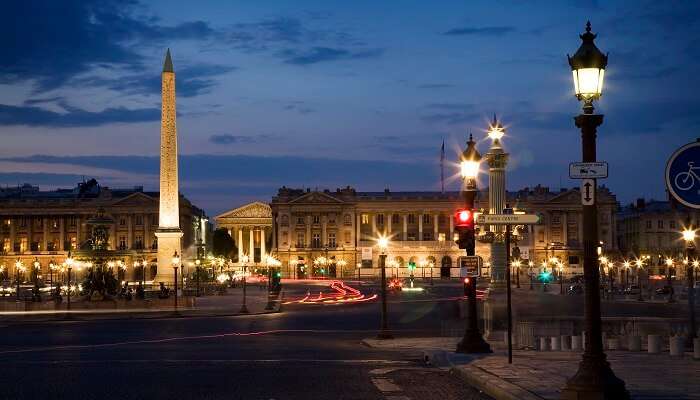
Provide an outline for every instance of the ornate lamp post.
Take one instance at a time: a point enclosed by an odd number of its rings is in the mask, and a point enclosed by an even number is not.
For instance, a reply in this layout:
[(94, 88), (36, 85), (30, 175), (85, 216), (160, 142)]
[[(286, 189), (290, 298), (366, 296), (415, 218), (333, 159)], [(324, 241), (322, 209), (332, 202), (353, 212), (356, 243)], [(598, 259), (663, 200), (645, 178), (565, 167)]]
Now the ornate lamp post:
[(564, 269), (563, 264), (562, 262), (558, 262), (557, 265), (559, 275), (560, 287), (560, 294), (564, 294), (563, 283), (563, 271)]
[(174, 309), (177, 314), (178, 307), (178, 279), (177, 277), (178, 273), (177, 271), (181, 260), (179, 255), (177, 251), (175, 251), (171, 260), (174, 272)]
[(692, 346), (694, 338), (697, 336), (696, 331), (695, 313), (694, 288), (694, 271), (693, 264), (689, 261), (694, 254), (695, 250), (695, 244), (696, 230), (688, 228), (681, 233), (685, 242), (685, 254), (687, 265), (686, 273), (687, 277), (689, 316), (689, 333), (687, 339), (689, 345)]
[(642, 259), (638, 259), (634, 261), (637, 268), (637, 285), (639, 289), (638, 299), (636, 300), (640, 301), (644, 301), (642, 293), (641, 274), (643, 270), (643, 261)]
[(668, 301), (668, 303), (672, 303), (675, 302), (674, 296), (674, 292), (672, 278), (671, 269), (674, 265), (674, 263), (673, 259), (669, 257), (670, 258), (666, 258), (665, 262), (666, 266), (667, 284), (670, 290)]
[(68, 255), (65, 261), (67, 273), (67, 309), (69, 312), (71, 305), (71, 289), (72, 291), (71, 284), (71, 271), (73, 266), (75, 262), (71, 254), (71, 252), (69, 249)]
[(196, 284), (196, 297), (200, 297), (200, 269), (201, 261), (198, 257), (195, 261)]
[(243, 264), (243, 295), (242, 304), (239, 313), (244, 314), (248, 314), (249, 312), (247, 308), (246, 302), (247, 292), (246, 293), (247, 287), (246, 281), (247, 269), (247, 264), (249, 261), (249, 256), (245, 254), (240, 259)]
[(17, 301), (20, 301), (20, 272), (24, 273), (25, 269), (25, 268), (21, 260), (20, 261), (19, 257), (15, 263), (16, 281), (17, 284), (16, 289), (16, 297)]
[[(466, 148), (461, 157), (460, 168), (461, 176), (464, 182), (463, 189), (463, 194), (465, 201), (465, 209), (459, 213), (471, 213), (472, 216), (465, 218), (465, 220), (472, 219), (472, 225), (471, 234), (464, 238), (470, 243), (465, 243), (467, 256), (475, 256), (475, 249), (473, 225), (473, 212), (475, 207), (474, 202), (477, 192), (477, 180), (480, 166), (481, 156), (477, 150), (471, 134)], [(468, 315), (466, 321), (466, 326), (464, 335), (462, 339), (457, 345), (456, 352), (463, 353), (491, 353), (492, 351), (489, 344), (485, 341), (479, 329), (478, 324), (476, 288), (476, 276), (467, 278), (474, 281), (469, 282), (468, 299)], [(459, 248), (464, 248), (461, 243)], [(493, 139), (497, 141), (501, 137)]]
[[(562, 399), (629, 399), (629, 395), (622, 380), (615, 376), (603, 352), (599, 284), (599, 270), (595, 246), (599, 245), (597, 209), (595, 196), (596, 184), (594, 179), (593, 184), (593, 204), (583, 206), (583, 249), (585, 303), (584, 312), (585, 317), (586, 347), (577, 372), (567, 383), (562, 392)], [(603, 115), (594, 114), (593, 101), (601, 97), (605, 69), (609, 58), (594, 45), (596, 35), (591, 32), (590, 21), (586, 26), (586, 32), (581, 35), (582, 44), (574, 55), (568, 58), (573, 76), (576, 98), (583, 102), (583, 113), (575, 118), (575, 123), (582, 133), (582, 162), (596, 162), (596, 131), (603, 121)]]
[(387, 254), (386, 254), (389, 243), (389, 238), (383, 236), (378, 239), (377, 243), (380, 249), (379, 261), (381, 272), (381, 297), (382, 301), (381, 316), (381, 326), (380, 331), (377, 336), (378, 339), (393, 339), (393, 336), (389, 330), (388, 326), (387, 303), (386, 278), (386, 260)]
[(533, 281), (533, 271), (532, 269), (534, 265), (534, 263), (533, 261), (529, 261), (528, 264), (529, 277), (530, 283), (529, 290), (534, 290)]

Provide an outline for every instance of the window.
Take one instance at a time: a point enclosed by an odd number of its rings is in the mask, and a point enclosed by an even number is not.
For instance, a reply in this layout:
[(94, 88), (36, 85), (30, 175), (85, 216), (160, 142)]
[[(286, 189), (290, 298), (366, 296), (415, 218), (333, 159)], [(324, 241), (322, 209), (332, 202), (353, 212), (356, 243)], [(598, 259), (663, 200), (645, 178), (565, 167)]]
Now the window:
[(297, 242), (296, 247), (305, 247), (305, 234), (301, 232), (300, 232), (298, 233), (297, 234)]
[(560, 215), (558, 214), (554, 214), (552, 217), (552, 223), (553, 225), (557, 225), (560, 224)]
[(319, 224), (320, 222), (320, 216), (318, 215), (314, 215), (313, 218), (313, 224)]
[(20, 252), (24, 252), (27, 251), (28, 247), (28, 239), (25, 237), (24, 237), (20, 239), (20, 245), (19, 250)]
[(335, 247), (337, 246), (336, 241), (336, 233), (329, 233), (328, 236), (328, 246), (331, 247)]
[(669, 220), (669, 228), (671, 229), (675, 229), (676, 227), (676, 222), (675, 220), (671, 220), (670, 222)]
[(345, 214), (344, 217), (344, 224), (347, 225), (351, 225), (352, 223), (351, 218), (352, 218), (350, 214)]
[(159, 223), (158, 219), (158, 215), (154, 214), (152, 215), (151, 216), (151, 225), (158, 225)]
[(369, 224), (369, 215), (367, 214), (361, 214), (361, 224), (365, 225)]
[(284, 246), (288, 245), (288, 233), (287, 231), (283, 231), (282, 234), (282, 240)]
[(569, 256), (569, 260), (568, 261), (569, 265), (578, 265), (579, 263), (579, 257), (577, 256)]
[(443, 242), (446, 240), (445, 233), (439, 233), (438, 236), (438, 241)]
[(416, 233), (414, 232), (409, 232), (407, 235), (407, 239), (410, 241), (415, 241), (416, 239)]
[(77, 218), (75, 216), (71, 216), (70, 218), (69, 216), (69, 226), (71, 227), (75, 227), (77, 224)]
[(120, 226), (124, 226), (126, 225), (126, 221), (125, 217), (121, 216), (120, 216), (119, 220), (119, 224)]
[(392, 214), (391, 219), (392, 220), (392, 224), (399, 224), (399, 214)]
[(19, 223), (20, 227), (26, 227), (27, 223), (27, 218), (23, 216), (21, 218), (20, 216)]
[(652, 227), (652, 222), (651, 220), (647, 220), (646, 223), (646, 229), (651, 229)]
[(539, 229), (541, 230), (538, 230), (538, 242), (544, 242), (545, 240), (544, 234), (544, 230), (543, 229)]
[(664, 223), (663, 225), (663, 220), (659, 220), (658, 219), (657, 224), (658, 229), (663, 229)]
[(126, 240), (126, 236), (119, 236), (119, 242), (118, 249), (121, 250), (125, 250), (127, 247)]
[(344, 234), (344, 241), (346, 244), (350, 244), (351, 240), (351, 232), (347, 231), (345, 231)]
[(11, 247), (10, 240), (9, 238), (4, 238), (3, 240), (3, 244), (2, 251), (6, 253), (11, 251)]
[(423, 240), (425, 241), (429, 241), (433, 240), (432, 237), (432, 232), (423, 232)]
[(430, 224), (431, 222), (431, 215), (427, 214), (424, 214), (423, 217), (423, 223), (426, 224)]
[(51, 223), (51, 227), (54, 229), (57, 229), (59, 227), (59, 223), (58, 219), (53, 219)]
[(446, 222), (446, 218), (444, 214), (439, 214), (438, 219), (438, 224), (445, 224)]
[(143, 216), (141, 215), (136, 215), (135, 220), (136, 225), (143, 225)]
[(303, 216), (299, 216), (298, 218), (297, 216), (297, 224), (300, 225), (304, 225), (304, 218)]
[(281, 225), (284, 226), (288, 226), (289, 224), (289, 216), (285, 214), (286, 215), (282, 215), (281, 220)]
[(77, 249), (77, 237), (73, 236), (71, 237), (70, 238), (70, 248), (74, 250)]
[(374, 217), (376, 217), (376, 223), (383, 226), (384, 224), (384, 214), (378, 214)]
[(416, 218), (415, 214), (408, 214), (407, 219), (409, 224), (415, 224), (416, 222)]
[(316, 233), (315, 232), (312, 236), (312, 247), (315, 248), (320, 248), (321, 246), (320, 234)]
[(336, 222), (336, 215), (334, 213), (330, 213), (329, 215), (328, 213), (328, 222), (331, 224), (335, 224)]
[(143, 249), (143, 237), (140, 235), (136, 235), (133, 247), (135, 249)]
[(40, 217), (38, 217), (34, 219), (36, 228), (37, 227), (41, 227), (43, 224), (43, 219)]

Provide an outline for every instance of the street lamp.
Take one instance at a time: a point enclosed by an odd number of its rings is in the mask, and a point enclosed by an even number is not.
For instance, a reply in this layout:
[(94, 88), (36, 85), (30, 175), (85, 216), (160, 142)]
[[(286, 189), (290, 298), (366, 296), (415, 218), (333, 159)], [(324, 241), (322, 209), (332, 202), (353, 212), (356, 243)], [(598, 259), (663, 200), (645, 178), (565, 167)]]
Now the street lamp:
[(200, 297), (200, 269), (201, 261), (198, 257), (195, 261), (196, 282), (196, 297)]
[(562, 262), (558, 262), (557, 264), (559, 276), (560, 284), (560, 294), (562, 294), (564, 293), (563, 286), (563, 264)]
[(675, 302), (674, 297), (674, 293), (671, 269), (674, 265), (674, 263), (673, 259), (669, 257), (665, 261), (667, 274), (667, 284), (669, 288), (670, 292), (669, 294), (668, 303), (672, 303)]
[[(596, 248), (599, 244), (598, 233), (598, 218), (595, 192), (598, 186), (594, 178), (592, 184), (586, 187), (586, 193), (582, 193), (582, 199), (588, 198), (589, 204), (583, 206), (583, 257), (585, 286), (584, 327), (587, 336), (585, 341), (586, 345), (582, 360), (575, 375), (569, 379), (562, 391), (562, 399), (602, 398), (623, 400), (630, 398), (624, 382), (615, 375), (606, 359), (603, 349), (599, 281), (599, 269), (597, 259)], [(576, 98), (583, 103), (583, 113), (575, 117), (575, 124), (582, 132), (582, 162), (596, 162), (596, 131), (603, 121), (603, 115), (594, 114), (593, 101), (601, 97), (604, 74), (608, 59), (594, 44), (595, 35), (591, 31), (591, 26), (589, 21), (586, 26), (586, 32), (580, 35), (582, 43), (574, 55), (567, 58), (572, 71)]]
[(630, 265), (631, 265), (629, 261), (625, 260), (623, 263), (624, 270), (623, 271), (624, 276), (625, 280), (623, 284), (623, 291), (627, 289), (629, 286), (629, 275)]
[[(465, 208), (460, 213), (459, 220), (465, 220), (472, 219), (470, 234), (465, 237), (467, 243), (460, 243), (460, 248), (465, 248), (467, 256), (475, 256), (475, 248), (473, 227), (473, 212), (475, 207), (474, 202), (477, 192), (477, 181), (481, 157), (476, 148), (476, 143), (470, 134), (465, 151), (461, 154), (460, 170), (463, 181), (463, 194), (465, 202)], [(465, 278), (469, 282), (468, 299), (468, 313), (464, 335), (462, 339), (457, 345), (456, 352), (461, 353), (492, 353), (490, 345), (484, 340), (478, 326), (477, 303), (476, 291), (477, 283), (476, 276)], [(494, 135), (491, 139), (498, 140), (503, 136), (503, 131), (499, 124), (495, 124), (490, 128)], [(461, 213), (471, 213), (467, 218), (463, 218)], [(461, 231), (459, 241), (463, 241), (462, 234)]]
[(528, 264), (529, 273), (530, 285), (530, 290), (534, 290), (533, 281), (533, 273), (532, 269), (534, 265), (534, 263), (533, 261), (529, 261)]
[(687, 269), (686, 269), (688, 293), (689, 319), (689, 334), (687, 338), (687, 342), (691, 347), (696, 336), (695, 308), (694, 293), (694, 268), (690, 261), (695, 252), (695, 243), (696, 231), (693, 229), (687, 228), (682, 231), (683, 240), (685, 241), (685, 255), (687, 262)]
[(521, 261), (520, 260), (516, 260), (512, 263), (515, 268), (516, 274), (516, 288), (520, 288), (520, 282), (519, 278), (520, 274)]
[(177, 314), (178, 306), (178, 300), (177, 302), (178, 294), (178, 281), (177, 277), (178, 273), (177, 271), (180, 264), (181, 259), (177, 251), (175, 251), (171, 260), (174, 271), (174, 309)]
[(641, 274), (643, 270), (643, 260), (641, 259), (636, 259), (635, 262), (637, 269), (637, 285), (639, 289), (638, 301), (644, 301), (642, 293)]
[(246, 279), (247, 271), (247, 264), (249, 261), (249, 255), (243, 254), (240, 261), (243, 263), (243, 295), (242, 304), (239, 313), (242, 314), (248, 314), (249, 312), (246, 305), (247, 289)]
[(381, 319), (381, 326), (380, 331), (377, 336), (378, 339), (393, 339), (393, 336), (388, 328), (387, 302), (386, 279), (386, 260), (387, 254), (386, 254), (389, 243), (389, 238), (385, 236), (382, 236), (376, 241), (380, 249), (379, 261), (381, 272), (381, 296), (382, 300)]
[(19, 273), (25, 271), (25, 268), (21, 260), (20, 261), (19, 257), (15, 263), (16, 279), (17, 283), (16, 292), (16, 298), (18, 302), (20, 299), (20, 277)]
[(71, 306), (71, 302), (70, 298), (71, 292), (71, 271), (73, 266), (75, 262), (71, 254), (71, 250), (69, 250), (68, 255), (65, 261), (67, 272), (68, 273), (67, 278), (67, 310), (69, 311)]

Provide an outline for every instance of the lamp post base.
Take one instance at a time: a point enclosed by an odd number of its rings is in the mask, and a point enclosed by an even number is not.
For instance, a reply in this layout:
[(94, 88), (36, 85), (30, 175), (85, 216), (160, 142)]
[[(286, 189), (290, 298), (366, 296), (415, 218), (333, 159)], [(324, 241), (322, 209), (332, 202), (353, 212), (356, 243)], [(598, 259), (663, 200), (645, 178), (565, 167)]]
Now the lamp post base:
[(378, 333), (377, 338), (377, 339), (382, 340), (392, 339), (394, 338), (390, 331), (388, 330), (383, 329)]
[(493, 352), (489, 344), (483, 338), (483, 337), (479, 331), (467, 330), (464, 336), (461, 341), (457, 345), (456, 352), (468, 354), (469, 353), (491, 353)]
[(239, 311), (240, 314), (248, 314), (249, 312), (249, 311), (246, 305), (242, 305)]
[(615, 375), (606, 359), (604, 355), (598, 356), (584, 355), (577, 372), (573, 377), (568, 380), (566, 386), (562, 389), (561, 396), (561, 400), (601, 400), (605, 399), (626, 400), (630, 399), (629, 393), (625, 387), (625, 383)]

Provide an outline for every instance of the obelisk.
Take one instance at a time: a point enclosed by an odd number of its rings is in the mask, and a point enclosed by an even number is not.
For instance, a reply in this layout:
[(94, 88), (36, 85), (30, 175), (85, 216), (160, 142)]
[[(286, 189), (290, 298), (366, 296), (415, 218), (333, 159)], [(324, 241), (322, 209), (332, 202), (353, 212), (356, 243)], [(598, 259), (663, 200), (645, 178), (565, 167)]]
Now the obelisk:
[(181, 256), (181, 238), (183, 234), (179, 222), (178, 162), (176, 112), (175, 75), (169, 49), (168, 49), (165, 58), (162, 74), (162, 91), (160, 164), (159, 224), (155, 233), (158, 242), (157, 259), (157, 273), (154, 283), (163, 282), (169, 286), (174, 284), (174, 270), (172, 262), (175, 251)]

